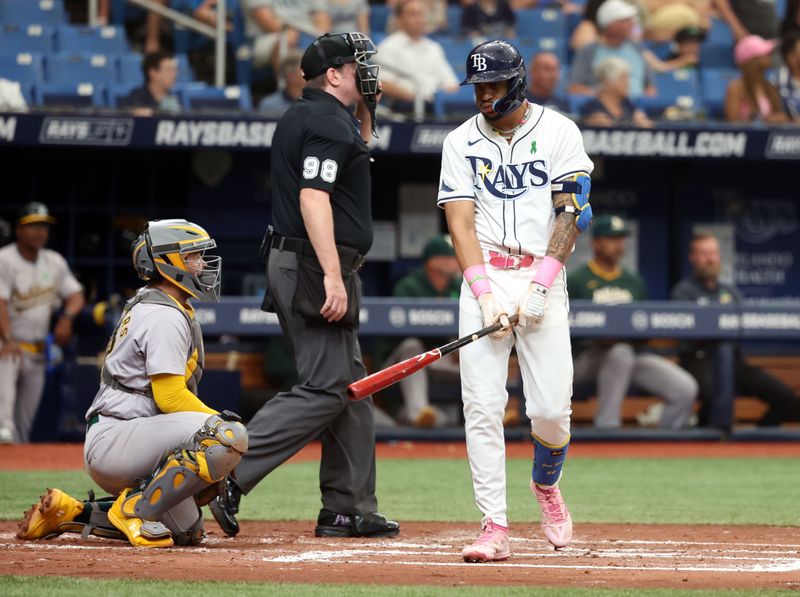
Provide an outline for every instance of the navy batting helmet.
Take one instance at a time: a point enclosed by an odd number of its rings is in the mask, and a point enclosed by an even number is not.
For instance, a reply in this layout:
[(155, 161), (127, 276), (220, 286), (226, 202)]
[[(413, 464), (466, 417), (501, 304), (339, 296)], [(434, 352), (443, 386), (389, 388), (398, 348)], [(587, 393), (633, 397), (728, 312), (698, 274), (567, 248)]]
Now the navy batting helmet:
[(474, 48), (469, 54), (466, 61), (466, 77), (460, 85), (495, 82), (508, 80), (508, 91), (506, 95), (494, 102), (493, 109), (500, 117), (512, 112), (522, 104), (526, 96), (526, 70), (524, 61), (518, 50), (510, 43), (500, 40), (493, 40), (481, 44)]

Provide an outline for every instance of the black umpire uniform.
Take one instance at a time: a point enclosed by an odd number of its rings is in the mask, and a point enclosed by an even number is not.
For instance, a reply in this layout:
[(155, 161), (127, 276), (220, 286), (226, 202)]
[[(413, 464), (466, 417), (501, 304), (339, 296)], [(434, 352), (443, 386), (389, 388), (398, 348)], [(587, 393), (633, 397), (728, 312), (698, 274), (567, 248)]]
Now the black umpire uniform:
[[(317, 536), (395, 536), (400, 526), (378, 514), (375, 493), (375, 449), (372, 399), (351, 402), (346, 395), (347, 384), (366, 375), (357, 336), (361, 283), (356, 272), (373, 241), (369, 147), (358, 132), (360, 124), (349, 108), (323, 89), (305, 87), (302, 98), (293, 104), (278, 123), (272, 142), (273, 234), (268, 241), (268, 295), (292, 351), (299, 381), (291, 390), (279, 393), (259, 410), (248, 425), (249, 451), (236, 470), (235, 477), (211, 505), (217, 520), (229, 535), (239, 530), (235, 520), (240, 492), (246, 494), (270, 472), (314, 439), (321, 439), (320, 487), (323, 505), (315, 532)], [(326, 297), (321, 268), (301, 214), (300, 190), (315, 189), (330, 194), (335, 242), (348, 299), (348, 310), (341, 320), (329, 323), (319, 314)], [(351, 34), (319, 37), (306, 51), (301, 64), (307, 81), (355, 58)], [(366, 40), (375, 51), (368, 37), (362, 35), (357, 39)]]

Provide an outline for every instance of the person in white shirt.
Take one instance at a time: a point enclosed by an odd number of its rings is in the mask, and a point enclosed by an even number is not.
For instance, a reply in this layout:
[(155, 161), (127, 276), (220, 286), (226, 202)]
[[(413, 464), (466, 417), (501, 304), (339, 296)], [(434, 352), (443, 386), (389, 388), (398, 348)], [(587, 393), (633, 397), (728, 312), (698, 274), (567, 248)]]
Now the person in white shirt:
[(420, 101), (430, 105), (436, 92), (441, 91), (455, 92), (458, 88), (458, 80), (453, 69), (447, 60), (442, 46), (425, 35), (427, 24), (424, 5), (420, 0), (401, 0), (395, 7), (395, 16), (398, 30), (379, 43), (375, 61), (381, 65), (381, 83), (383, 91), (382, 104), (397, 112), (412, 113), (415, 101)]

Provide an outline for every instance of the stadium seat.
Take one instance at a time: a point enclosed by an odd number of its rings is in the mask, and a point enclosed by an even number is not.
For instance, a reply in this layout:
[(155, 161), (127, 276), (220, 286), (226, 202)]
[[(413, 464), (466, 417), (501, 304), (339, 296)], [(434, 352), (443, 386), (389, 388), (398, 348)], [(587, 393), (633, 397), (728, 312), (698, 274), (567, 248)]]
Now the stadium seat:
[(106, 102), (108, 107), (115, 108), (119, 107), (124, 99), (136, 88), (140, 86), (139, 85), (128, 83), (122, 83), (118, 84), (110, 85), (106, 88)]
[(729, 82), (739, 76), (739, 71), (736, 69), (726, 69), (703, 69), (701, 73), (701, 85), (703, 101), (708, 114), (711, 118), (718, 119), (724, 118), (724, 103), (727, 86)]
[(230, 86), (223, 88), (192, 86), (181, 88), (182, 102), (185, 108), (191, 110), (222, 110), (229, 111), (244, 110), (248, 111), (252, 110), (252, 102), (249, 89), (245, 86)]
[(461, 120), (475, 114), (477, 111), (473, 85), (461, 87), (454, 93), (441, 92), (437, 92), (434, 97), (434, 114), (438, 120), (456, 121)]
[(732, 45), (723, 45), (704, 43), (701, 48), (700, 63), (704, 68), (734, 68), (733, 49)]
[(123, 26), (128, 18), (144, 18), (145, 10), (128, 2), (125, 0), (111, 0), (111, 9), (110, 22), (117, 26)]
[(59, 25), (56, 30), (56, 46), (59, 51), (66, 51), (74, 53), (84, 52), (96, 54), (121, 54), (129, 51), (124, 29), (112, 26), (96, 27), (78, 27), (70, 25)]
[(706, 44), (725, 46), (731, 48), (734, 46), (735, 42), (731, 29), (723, 19), (713, 18), (711, 27), (706, 40)]
[(142, 69), (142, 63), (143, 55), (136, 53), (123, 54), (117, 58), (117, 81), (123, 85), (142, 85), (144, 82), (144, 75)]
[(448, 4), (446, 12), (446, 25), (438, 33), (448, 33), (452, 35), (460, 35), (461, 31), (461, 23), (463, 11), (462, 5), (454, 4)]
[(566, 21), (561, 11), (548, 8), (535, 8), (533, 9), (523, 9), (516, 12), (517, 19), (516, 30), (518, 39), (526, 39), (537, 40), (543, 37), (553, 37), (563, 40), (566, 36)]
[(39, 53), (32, 53), (22, 52), (14, 54), (0, 54), (0, 77), (27, 84), (43, 82), (44, 78), (43, 55)]
[(68, 83), (72, 84), (83, 83), (108, 84), (116, 82), (116, 73), (115, 58), (101, 54), (83, 54), (59, 53), (48, 57), (46, 62), (47, 80), (53, 83)]
[(576, 94), (569, 94), (568, 97), (570, 108), (570, 113), (572, 114), (579, 115), (582, 107), (587, 103), (594, 98), (593, 96)]
[(466, 58), (474, 46), (473, 42), (469, 40), (465, 40), (451, 36), (443, 36), (437, 38), (445, 53), (446, 58), (456, 73), (458, 77), (463, 78), (466, 71)]
[(87, 107), (104, 107), (105, 86), (101, 84), (94, 85), (90, 83), (39, 83), (34, 88), (34, 99), (36, 104), (53, 107), (72, 107), (76, 108)]
[(382, 32), (386, 32), (386, 28), (389, 16), (391, 13), (391, 8), (383, 4), (371, 4), (369, 7), (369, 24), (371, 33)]
[(567, 40), (563, 38), (549, 37), (544, 37), (537, 39), (518, 39), (513, 42), (523, 56), (527, 65), (529, 65), (531, 60), (534, 55), (540, 52), (551, 52), (555, 54), (562, 64), (567, 64)]
[(10, 22), (22, 24), (38, 23), (55, 25), (67, 21), (64, 7), (63, 0), (0, 0), (0, 22)]
[(54, 50), (54, 28), (49, 25), (35, 24), (19, 25), (5, 22), (0, 28), (0, 52), (7, 53), (30, 52), (42, 52), (47, 53)]
[(672, 46), (672, 42), (655, 42), (649, 41), (644, 43), (644, 48), (651, 51), (656, 57), (662, 60), (666, 60), (671, 54), (673, 50)]

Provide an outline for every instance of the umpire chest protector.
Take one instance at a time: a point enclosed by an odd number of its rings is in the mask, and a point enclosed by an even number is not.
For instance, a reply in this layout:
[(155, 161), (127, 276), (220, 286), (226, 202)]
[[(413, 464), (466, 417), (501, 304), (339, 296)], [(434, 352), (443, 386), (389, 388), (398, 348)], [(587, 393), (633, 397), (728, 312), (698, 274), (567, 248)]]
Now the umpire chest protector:
[(324, 191), (330, 195), (336, 244), (356, 249), (362, 255), (369, 251), (373, 238), (371, 207), (370, 149), (360, 136), (358, 122), (348, 108), (327, 92), (317, 89), (305, 88), (301, 99), (294, 103), (279, 122), (272, 142), (271, 161), (271, 177), (274, 191), (273, 204), (273, 225), (277, 234), (290, 237), (308, 239), (301, 212), (299, 198), (301, 189), (308, 188)]
[[(162, 291), (154, 288), (148, 288), (140, 292), (126, 303), (120, 318), (120, 322), (124, 320), (128, 313), (139, 303), (165, 306), (178, 310), (185, 318), (191, 331), (191, 342), (187, 357), (187, 363), (194, 361), (195, 365), (190, 376), (186, 381), (187, 388), (197, 396), (199, 382), (202, 376), (204, 365), (204, 346), (200, 324), (184, 309), (180, 307), (172, 298)], [(127, 387), (115, 380), (104, 364), (101, 373), (102, 382), (113, 388), (131, 393), (141, 393), (137, 391)], [(148, 394), (152, 398), (152, 390)]]

